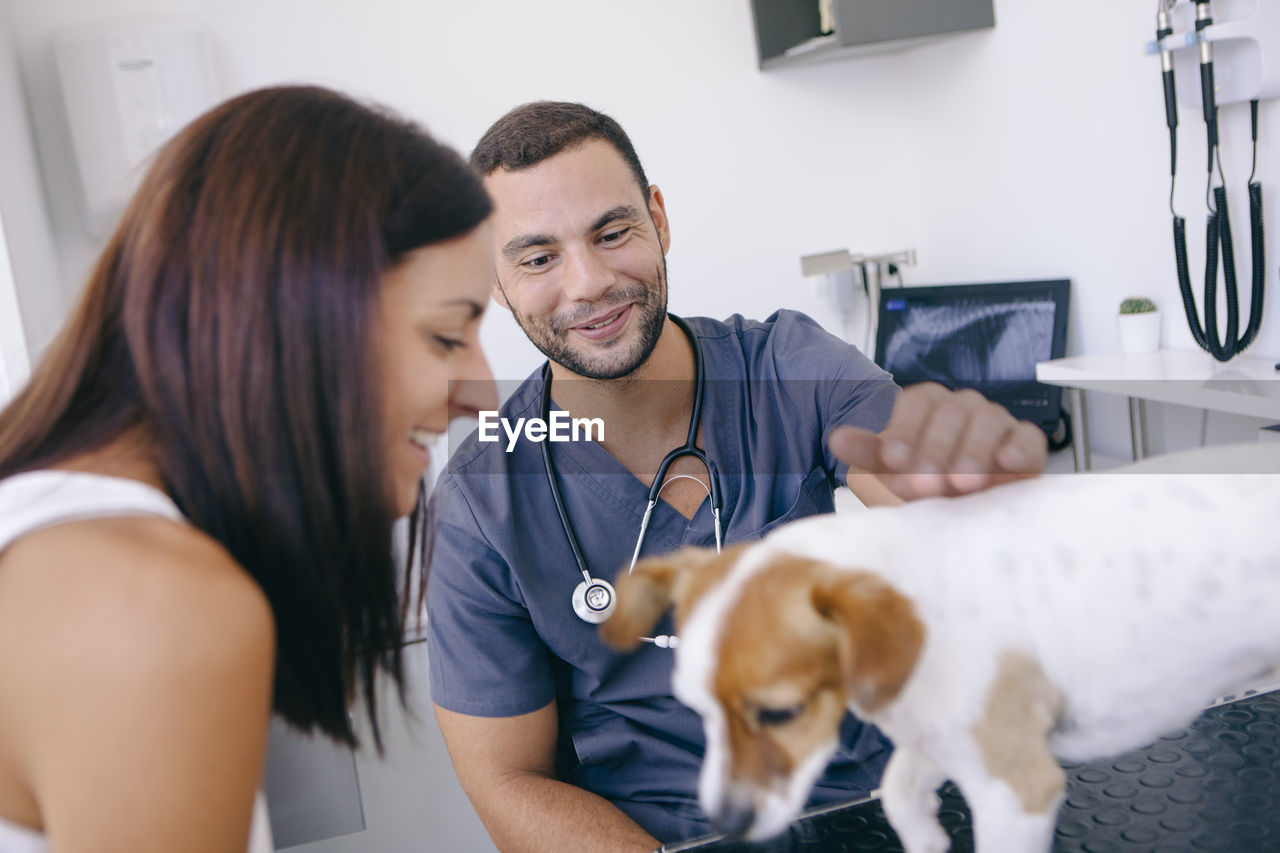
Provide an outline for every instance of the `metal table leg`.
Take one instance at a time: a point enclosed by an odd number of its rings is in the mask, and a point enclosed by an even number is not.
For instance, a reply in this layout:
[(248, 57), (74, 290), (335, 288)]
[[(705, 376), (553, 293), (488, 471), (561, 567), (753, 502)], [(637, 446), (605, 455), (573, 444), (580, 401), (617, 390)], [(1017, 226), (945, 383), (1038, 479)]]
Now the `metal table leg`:
[(1131, 435), (1132, 458), (1135, 462), (1146, 458), (1149, 454), (1146, 421), (1146, 401), (1138, 398), (1128, 397)]
[(1070, 387), (1067, 392), (1073, 419), (1074, 434), (1073, 451), (1075, 470), (1079, 472), (1091, 470), (1091, 457), (1087, 413), (1084, 393), (1082, 389)]

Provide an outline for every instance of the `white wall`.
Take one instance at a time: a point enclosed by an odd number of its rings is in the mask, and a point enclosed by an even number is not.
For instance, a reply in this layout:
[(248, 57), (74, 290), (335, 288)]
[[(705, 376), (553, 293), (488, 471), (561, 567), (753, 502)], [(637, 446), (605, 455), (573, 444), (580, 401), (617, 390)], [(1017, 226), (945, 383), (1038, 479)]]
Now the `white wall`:
[[(608, 6), (568, 0), (468, 3), (368, 0), (359, 3), (222, 0), (14, 0), (12, 12), (66, 288), (74, 292), (96, 253), (78, 223), (69, 142), (59, 107), (48, 40), (54, 26), (140, 13), (187, 12), (208, 21), (216, 43), (224, 93), (282, 81), (320, 81), (373, 98), (423, 121), (445, 140), (466, 151), (492, 120), (517, 102), (546, 97), (582, 100), (614, 114), (631, 131), (651, 178), (664, 189), (675, 232), (670, 261), (673, 310), (688, 313), (763, 315), (781, 305), (806, 309), (834, 329), (839, 321), (821, 299), (817, 282), (799, 276), (799, 255), (847, 246), (858, 252), (917, 247), (921, 266), (905, 272), (908, 284), (1068, 276), (1074, 284), (1069, 353), (1116, 349), (1113, 309), (1123, 295), (1150, 294), (1165, 308), (1165, 341), (1173, 346), (1193, 347), (1181, 317), (1170, 242), (1166, 136), (1156, 62), (1141, 50), (1153, 31), (1153, 2), (1090, 0), (1067, 7), (1044, 0), (998, 0), (996, 27), (896, 54), (765, 73), (756, 70), (749, 4), (743, 0), (665, 0)], [(1203, 265), (1203, 132), (1196, 113), (1183, 109), (1178, 209), (1187, 218), (1194, 275)], [(1223, 108), (1224, 161), (1232, 194), (1238, 259), (1247, 280), (1247, 107)], [(522, 378), (538, 361), (511, 323), (495, 311), (485, 331), (499, 376)], [(1121, 455), (1128, 448), (1122, 401), (1096, 394), (1090, 410), (1099, 449)], [(1198, 440), (1198, 422), (1179, 412), (1154, 414), (1156, 449)], [(1268, 208), (1275, 209), (1276, 168), (1267, 156), (1280, 129), (1280, 115), (1270, 102), (1263, 107), (1261, 168)], [(1280, 355), (1280, 313), (1275, 306), (1273, 260), (1271, 308), (1253, 355)], [(1210, 433), (1247, 433), (1253, 424), (1215, 414)], [(1268, 257), (1277, 258), (1277, 228), (1271, 228)]]
[(27, 347), (7, 244), (4, 232), (3, 219), (0, 215), (0, 405), (4, 405), (25, 381), (29, 373), (30, 359)]
[(26, 381), (27, 364), (21, 353), (39, 354), (54, 336), (67, 309), (67, 296), (59, 271), (38, 163), (19, 74), (19, 68), (6, 7), (0, 5), (0, 220), (5, 250), (0, 255), (0, 313), (0, 341), (5, 351), (5, 362), (13, 385)]
[[(840, 248), (871, 252), (915, 246), (921, 266), (904, 271), (908, 284), (1069, 276), (1074, 284), (1069, 353), (1116, 350), (1113, 313), (1122, 296), (1149, 294), (1165, 308), (1165, 343), (1193, 347), (1181, 317), (1170, 239), (1166, 135), (1157, 63), (1142, 52), (1154, 29), (1154, 0), (1088, 0), (1066, 5), (1046, 0), (996, 0), (997, 27), (894, 54), (763, 73), (757, 69), (747, 0), (656, 0), (622, 5), (562, 0), (441, 3), (406, 0), (11, 0), (13, 23), (65, 289), (75, 291), (96, 251), (79, 226), (67, 133), (59, 109), (48, 37), (55, 26), (135, 13), (180, 12), (201, 16), (213, 32), (224, 95), (283, 80), (327, 83), (385, 103), (427, 124), (437, 135), (466, 152), (492, 120), (516, 103), (539, 98), (579, 99), (613, 114), (632, 134), (651, 179), (663, 189), (674, 229), (670, 266), (673, 311), (762, 316), (780, 305), (807, 310), (835, 330), (840, 322), (820, 298), (817, 282), (800, 276), (799, 255)], [(1195, 277), (1203, 268), (1203, 126), (1195, 112), (1183, 109), (1177, 208), (1186, 217)], [(1240, 265), (1247, 281), (1247, 106), (1222, 109), (1224, 151)], [(520, 378), (535, 368), (537, 356), (508, 318), (493, 310), (484, 335), (499, 378)], [(1128, 454), (1124, 401), (1092, 394), (1089, 410), (1097, 449), (1119, 456)], [(1278, 205), (1280, 106), (1263, 104), (1260, 170), (1270, 211)], [(1199, 442), (1199, 414), (1153, 406), (1153, 446), (1166, 450)], [(1274, 282), (1280, 239), (1274, 221), (1269, 236), (1269, 313), (1253, 355), (1280, 356), (1280, 294)], [(1249, 436), (1257, 422), (1215, 414), (1208, 424), (1209, 441)]]

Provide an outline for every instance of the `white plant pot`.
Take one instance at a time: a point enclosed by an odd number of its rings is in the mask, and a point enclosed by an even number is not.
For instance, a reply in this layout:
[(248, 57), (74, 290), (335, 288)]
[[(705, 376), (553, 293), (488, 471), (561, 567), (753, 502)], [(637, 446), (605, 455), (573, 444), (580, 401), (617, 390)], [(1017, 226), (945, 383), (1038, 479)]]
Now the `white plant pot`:
[(1155, 352), (1160, 348), (1161, 316), (1159, 310), (1152, 312), (1116, 315), (1122, 353), (1135, 354)]

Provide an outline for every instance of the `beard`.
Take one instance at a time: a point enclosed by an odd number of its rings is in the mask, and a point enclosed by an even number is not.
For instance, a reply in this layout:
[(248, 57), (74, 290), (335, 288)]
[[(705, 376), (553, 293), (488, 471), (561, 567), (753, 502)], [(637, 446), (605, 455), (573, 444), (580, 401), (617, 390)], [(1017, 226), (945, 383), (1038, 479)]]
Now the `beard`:
[[(667, 314), (666, 266), (664, 259), (651, 280), (609, 291), (598, 301), (544, 321), (512, 312), (515, 320), (538, 350), (549, 359), (582, 377), (595, 380), (611, 380), (624, 377), (632, 373), (648, 359), (660, 338)], [(630, 342), (620, 339), (608, 344), (603, 352), (589, 353), (574, 347), (569, 340), (570, 329), (599, 314), (600, 308), (633, 303), (637, 316), (637, 333)]]

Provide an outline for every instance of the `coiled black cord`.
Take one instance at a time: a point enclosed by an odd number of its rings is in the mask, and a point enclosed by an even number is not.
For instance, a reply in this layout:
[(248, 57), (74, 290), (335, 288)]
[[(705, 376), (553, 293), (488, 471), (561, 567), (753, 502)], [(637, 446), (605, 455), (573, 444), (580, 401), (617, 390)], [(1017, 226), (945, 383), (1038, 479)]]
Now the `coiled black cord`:
[[(1244, 333), (1238, 336), (1240, 312), (1233, 239), (1230, 224), (1226, 191), (1214, 125), (1209, 128), (1210, 183), (1214, 161), (1217, 156), (1219, 177), (1224, 185), (1212, 188), (1206, 239), (1206, 262), (1204, 292), (1204, 322), (1202, 326), (1192, 291), (1187, 258), (1185, 219), (1173, 214), (1175, 256), (1179, 288), (1189, 328), (1196, 343), (1219, 361), (1228, 361), (1251, 344), (1260, 329), (1265, 287), (1265, 252), (1261, 185), (1253, 179), (1256, 172), (1258, 128), (1257, 103), (1255, 99), (1251, 104), (1253, 152), (1253, 169), (1248, 186), (1250, 205), (1250, 230), (1252, 254), (1252, 272), (1250, 314)], [(1227, 315), (1224, 338), (1219, 338), (1217, 279), (1219, 245), (1221, 246)]]
[[(1210, 352), (1219, 360), (1227, 360), (1235, 354), (1239, 322), (1238, 281), (1234, 259), (1234, 249), (1225, 186), (1214, 187), (1214, 194), (1223, 272), (1226, 283), (1225, 294), (1227, 309), (1227, 319), (1223, 343)], [(1206, 334), (1212, 344), (1217, 336), (1217, 323), (1216, 310), (1211, 317), (1209, 307), (1216, 302), (1216, 293), (1211, 293), (1210, 288), (1216, 289), (1217, 281), (1206, 279), (1205, 304)]]
[[(1206, 350), (1209, 349), (1203, 329), (1200, 325), (1191, 288), (1186, 245), (1186, 219), (1175, 214), (1173, 220), (1175, 255), (1179, 287), (1189, 328), (1197, 345)], [(1209, 253), (1213, 255), (1211, 271), (1206, 273), (1206, 279), (1210, 278), (1210, 274), (1216, 279), (1216, 234), (1212, 217), (1210, 221), (1208, 245)]]
[[(1252, 343), (1260, 330), (1264, 299), (1266, 270), (1265, 261), (1264, 227), (1261, 184), (1251, 179), (1248, 187), (1250, 206), (1252, 263), (1252, 277), (1250, 315), (1247, 326), (1238, 346), (1238, 351), (1242, 351)], [(1256, 100), (1253, 103), (1256, 128)], [(1256, 163), (1256, 144), (1255, 146), (1255, 165)]]

